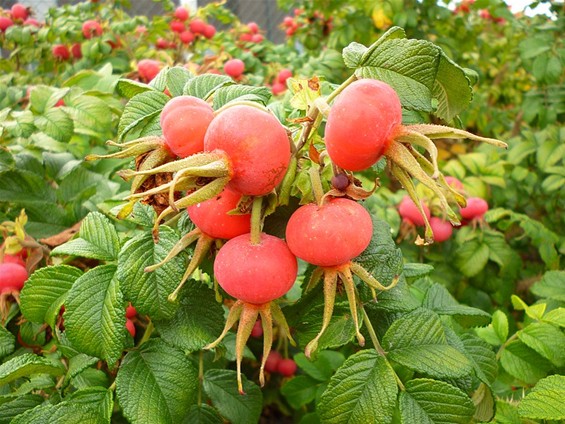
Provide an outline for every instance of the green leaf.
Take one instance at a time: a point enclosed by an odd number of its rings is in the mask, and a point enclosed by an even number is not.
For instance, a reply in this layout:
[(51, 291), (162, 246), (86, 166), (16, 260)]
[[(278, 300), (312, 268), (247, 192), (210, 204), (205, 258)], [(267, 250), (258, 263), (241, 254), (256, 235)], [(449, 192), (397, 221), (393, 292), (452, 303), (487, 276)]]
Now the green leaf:
[(562, 367), (565, 363), (565, 334), (559, 329), (553, 325), (541, 322), (535, 322), (529, 324), (521, 330), (517, 332), (518, 337), (522, 342), (553, 363), (557, 367)]
[(160, 115), (161, 111), (170, 98), (162, 92), (156, 91), (147, 91), (136, 95), (129, 100), (125, 107), (118, 126), (118, 132), (119, 140), (123, 140), (126, 135), (132, 130), (143, 127), (149, 119)]
[(398, 319), (390, 326), (383, 339), (383, 347), (388, 353), (388, 358), (413, 370), (424, 373), (430, 376), (441, 378), (458, 378), (469, 374), (471, 370), (471, 364), (465, 356), (453, 347), (448, 345), (445, 333), (439, 316), (432, 311), (419, 308)]
[(534, 304), (530, 306), (525, 303), (522, 299), (515, 295), (511, 295), (511, 299), (513, 307), (517, 310), (524, 310), (528, 317), (534, 320), (541, 320), (544, 314), (547, 307), (547, 303), (540, 303)]
[(76, 355), (69, 359), (69, 362), (67, 374), (65, 377), (66, 382), (67, 382), (77, 376), (85, 370), (98, 362), (98, 358), (79, 353), (80, 354)]
[(297, 410), (313, 401), (316, 397), (319, 387), (321, 383), (308, 376), (303, 375), (299, 375), (286, 382), (281, 388), (281, 392), (291, 407)]
[(154, 339), (143, 344), (139, 349), (130, 351), (123, 359), (116, 378), (116, 388), (117, 396), (126, 418), (133, 423), (140, 424), (171, 424), (181, 422), (190, 406), (196, 403), (198, 379), (198, 372), (182, 351), (167, 344), (159, 339)]
[(0, 424), (10, 424), (15, 417), (23, 413), (28, 410), (33, 408), (43, 403), (45, 399), (41, 396), (36, 394), (27, 394), (4, 403), (0, 405)]
[(1, 325), (0, 328), (0, 359), (1, 359), (12, 353), (15, 349), (15, 342), (16, 340), (14, 335)]
[(472, 327), (488, 325), (491, 320), (491, 316), (486, 312), (476, 308), (458, 304), (457, 302), (445, 287), (438, 283), (434, 283), (427, 291), (422, 306), (432, 310), (438, 314), (451, 316), (460, 324), (465, 327)]
[(229, 77), (224, 75), (210, 74), (203, 74), (190, 79), (184, 87), (183, 94), (190, 95), (206, 100), (219, 89), (229, 84), (233, 84), (235, 82)]
[(492, 318), (492, 323), (487, 327), (474, 329), (478, 336), (491, 345), (495, 346), (499, 346), (503, 344), (506, 340), (508, 336), (508, 319), (503, 311), (498, 310), (493, 313)]
[(181, 66), (176, 66), (169, 69), (166, 75), (166, 85), (173, 97), (179, 96), (183, 94), (183, 89), (187, 82), (193, 77), (192, 73), (185, 68)]
[(432, 112), (432, 92), (438, 68), (441, 50), (431, 42), (420, 40), (397, 39), (385, 40), (375, 48), (369, 48), (363, 59), (362, 66), (356, 70), (356, 74), (361, 77), (378, 79), (392, 86), (399, 95), (402, 105), (405, 109)]
[(237, 84), (239, 85), (230, 85), (221, 87), (215, 92), (213, 100), (213, 108), (216, 110), (233, 101), (248, 101), (257, 102), (266, 105), (271, 97), (271, 91), (266, 87), (259, 87)]
[(503, 350), (500, 358), (500, 362), (503, 368), (511, 375), (515, 378), (527, 384), (535, 384), (537, 381), (546, 376), (552, 367), (550, 362), (519, 340), (515, 340), (508, 344)]
[(545, 273), (542, 279), (534, 284), (531, 288), (531, 292), (535, 295), (543, 298), (545, 297), (554, 299), (560, 301), (565, 301), (565, 271), (560, 270), (558, 271), (549, 271)]
[(560, 327), (565, 327), (565, 308), (560, 307), (550, 311), (545, 314), (542, 319), (545, 323), (546, 322), (556, 325)]
[(69, 114), (73, 120), (74, 124), (74, 130), (76, 133), (98, 137), (104, 137), (108, 132), (112, 130), (113, 115), (109, 109), (107, 102), (93, 95), (82, 94), (70, 100), (62, 109)]
[(490, 250), (487, 244), (485, 244), (476, 239), (467, 242), (458, 247), (455, 253), (455, 263), (459, 270), (467, 277), (473, 277), (481, 272), (488, 262)]
[(565, 397), (565, 376), (559, 375), (553, 375), (540, 380), (536, 386), (532, 390), (520, 403), (518, 407), (518, 412), (520, 417), (541, 420), (565, 420), (565, 404), (563, 400)]
[(216, 339), (223, 330), (224, 312), (222, 306), (215, 300), (214, 291), (196, 281), (189, 281), (186, 286), (183, 297), (180, 302), (180, 306), (172, 318), (161, 321), (155, 321), (155, 325), (161, 336), (165, 341), (187, 352), (193, 352), (199, 350)]
[(182, 424), (222, 424), (225, 422), (222, 418), (214, 408), (206, 404), (200, 405), (192, 405), (187, 415), (182, 422)]
[(464, 353), (471, 362), (474, 372), (481, 381), (489, 386), (493, 384), (496, 378), (498, 370), (498, 365), (495, 353), (489, 345), (476, 336), (470, 333), (465, 333), (460, 336), (460, 338), (464, 347)]
[(22, 289), (20, 296), (20, 305), (22, 313), (27, 320), (40, 324), (48, 323), (53, 329), (61, 307), (64, 303), (67, 297), (69, 291), (76, 280), (82, 275), (82, 271), (77, 268), (65, 265), (58, 265), (41, 268), (32, 274)]
[(113, 395), (112, 391), (102, 387), (90, 387), (85, 389), (79, 390), (73, 393), (62, 402), (55, 405), (49, 404), (44, 404), (29, 410), (17, 417), (12, 423), (15, 424), (25, 424), (29, 423), (40, 424), (83, 424), (88, 423), (97, 424), (110, 423), (113, 407)]
[(151, 233), (140, 234), (125, 243), (119, 255), (117, 276), (120, 282), (122, 290), (126, 299), (131, 301), (139, 313), (149, 315), (154, 319), (162, 319), (171, 318), (179, 305), (168, 301), (168, 295), (174, 291), (183, 276), (185, 269), (185, 255), (179, 255), (153, 272), (145, 272), (144, 268), (162, 261), (180, 238), (170, 227), (161, 226), (159, 243), (154, 243)]
[(429, 274), (434, 270), (433, 266), (429, 264), (415, 263), (405, 263), (403, 269), (403, 273), (406, 278), (420, 278), (425, 276)]
[(120, 79), (117, 83), (116, 87), (117, 91), (120, 95), (129, 99), (133, 98), (135, 96), (144, 92), (151, 91), (156, 91), (155, 89), (148, 85), (140, 82), (127, 79)]
[(53, 108), (46, 111), (46, 113), (36, 118), (35, 123), (38, 129), (54, 139), (62, 143), (67, 143), (73, 135), (74, 126), (71, 117), (60, 108)]
[(403, 258), (401, 250), (397, 247), (392, 237), (391, 229), (388, 223), (382, 220), (379, 220), (373, 217), (373, 234), (369, 245), (354, 261), (360, 264), (376, 278), (379, 282), (385, 286), (390, 285), (395, 277), (399, 277), (403, 270)]
[(450, 122), (458, 115), (466, 109), (472, 100), (472, 88), (470, 82), (463, 69), (450, 59), (443, 52), (440, 56), (438, 69), (432, 92), (433, 97), (437, 100), (437, 108), (434, 114), (445, 121)]
[(43, 357), (29, 353), (25, 353), (15, 357), (0, 365), (0, 386), (11, 382), (19, 378), (28, 377), (33, 374), (49, 374), (55, 376), (59, 376), (65, 374), (65, 369), (61, 363), (53, 362)]
[(322, 422), (329, 424), (370, 422), (375, 423), (388, 423), (392, 422), (398, 389), (393, 370), (387, 360), (372, 349), (361, 351), (349, 357), (332, 378), (317, 407)]
[(79, 234), (79, 238), (74, 239), (53, 249), (51, 253), (55, 255), (71, 255), (78, 256), (105, 261), (113, 261), (117, 259), (120, 246), (119, 239), (115, 228), (109, 219), (99, 212), (90, 212), (81, 223)]
[(66, 334), (73, 345), (81, 352), (104, 359), (111, 368), (121, 356), (125, 345), (126, 337), (124, 301), (119, 285), (115, 265), (97, 266), (90, 270), (77, 279), (68, 294), (64, 314)]
[(336, 370), (342, 365), (345, 360), (343, 353), (327, 350), (318, 353), (315, 360), (308, 359), (302, 352), (295, 354), (293, 358), (299, 368), (311, 377), (321, 382), (325, 382), (329, 380)]
[(474, 407), (470, 398), (461, 390), (445, 382), (426, 379), (414, 379), (406, 383), (406, 390), (400, 393), (399, 400), (401, 423), (410, 424), (414, 423), (425, 424), (465, 424), (470, 423), (474, 413)]
[(223, 417), (233, 424), (245, 424), (258, 422), (262, 410), (263, 402), (263, 398), (262, 393), (258, 386), (243, 376), (243, 389), (246, 395), (242, 395), (238, 392), (236, 380), (236, 372), (231, 370), (211, 369), (205, 372), (203, 384), (204, 390), (211, 400), (214, 405)]
[(354, 69), (360, 66), (362, 62), (363, 56), (368, 49), (367, 47), (363, 45), (356, 42), (353, 42), (346, 46), (343, 50), (342, 54), (345, 65), (349, 68), (353, 68)]

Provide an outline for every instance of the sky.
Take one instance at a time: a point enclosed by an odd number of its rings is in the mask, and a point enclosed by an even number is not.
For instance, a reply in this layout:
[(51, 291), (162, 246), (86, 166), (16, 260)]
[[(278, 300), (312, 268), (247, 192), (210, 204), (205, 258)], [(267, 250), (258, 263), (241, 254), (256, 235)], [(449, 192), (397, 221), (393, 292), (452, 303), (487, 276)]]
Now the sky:
[[(510, 6), (513, 13), (523, 11), (525, 7), (532, 3), (532, 0), (504, 0)], [(549, 14), (549, 4), (545, 3), (547, 4), (542, 4), (533, 10), (528, 8), (526, 11), (526, 15), (531, 16), (535, 14)]]

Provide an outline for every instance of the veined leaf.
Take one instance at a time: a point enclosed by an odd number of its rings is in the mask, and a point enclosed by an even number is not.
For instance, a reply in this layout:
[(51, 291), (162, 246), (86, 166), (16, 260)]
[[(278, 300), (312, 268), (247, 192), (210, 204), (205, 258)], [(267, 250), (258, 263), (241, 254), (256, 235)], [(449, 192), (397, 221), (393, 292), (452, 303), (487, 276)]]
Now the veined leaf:
[(74, 127), (72, 118), (60, 108), (52, 108), (42, 115), (37, 117), (35, 121), (36, 126), (43, 132), (54, 139), (62, 143), (68, 142), (72, 136)]
[(488, 262), (490, 250), (488, 245), (480, 242), (481, 241), (475, 239), (467, 242), (460, 246), (456, 251), (455, 263), (461, 272), (468, 277), (472, 277), (481, 272)]
[(445, 382), (427, 379), (415, 379), (409, 381), (406, 385), (406, 390), (400, 393), (399, 400), (401, 423), (406, 424), (420, 423), (423, 424), (466, 424), (470, 422), (474, 412), (474, 407), (470, 398), (461, 390)]
[(384, 221), (373, 218), (373, 234), (369, 245), (354, 261), (360, 264), (376, 278), (379, 282), (385, 286), (390, 285), (395, 277), (399, 277), (403, 270), (403, 257), (401, 252), (394, 242), (389, 224)]
[(565, 420), (565, 404), (563, 400), (565, 397), (565, 376), (559, 375), (553, 375), (540, 380), (532, 390), (520, 403), (518, 407), (518, 412), (520, 417), (541, 420)]
[(392, 423), (392, 417), (395, 406), (398, 389), (393, 370), (386, 359), (373, 350), (363, 350), (349, 357), (332, 378), (318, 405), (318, 409), (322, 422), (330, 424), (366, 422), (377, 423)]
[(29, 410), (15, 418), (12, 422), (14, 424), (26, 424), (30, 423), (39, 424), (84, 424), (88, 423), (97, 424), (110, 423), (113, 407), (113, 394), (111, 390), (101, 387), (90, 387), (85, 389), (79, 390), (73, 393), (62, 402), (55, 405), (47, 403)]
[(429, 112), (433, 112), (432, 103), (432, 93), (441, 55), (441, 50), (431, 42), (426, 41), (401, 38), (395, 38), (383, 42), (375, 48), (371, 48), (365, 53), (361, 67), (357, 68), (356, 73), (360, 77), (378, 79), (387, 83), (397, 91), (403, 106), (407, 109)]
[(126, 135), (131, 131), (139, 127), (143, 127), (148, 120), (156, 116), (160, 115), (161, 111), (165, 105), (170, 99), (165, 93), (153, 90), (140, 93), (131, 98), (125, 107), (119, 123), (118, 130), (119, 140), (123, 140)]
[(508, 344), (502, 352), (500, 359), (502, 367), (511, 375), (517, 379), (528, 384), (534, 384), (539, 380), (547, 375), (549, 371), (552, 367), (550, 362), (520, 341), (516, 340)]
[(190, 95), (206, 100), (211, 96), (219, 89), (235, 82), (229, 77), (224, 75), (208, 74), (204, 74), (195, 77), (189, 80), (184, 87), (183, 94)]
[(175, 424), (181, 422), (190, 406), (196, 402), (198, 378), (197, 370), (183, 352), (167, 344), (159, 339), (153, 339), (143, 345), (139, 349), (130, 351), (123, 360), (117, 375), (116, 382), (117, 397), (123, 409), (125, 417), (131, 422), (137, 424)]
[(498, 370), (498, 365), (495, 353), (489, 345), (476, 336), (470, 333), (465, 333), (460, 336), (460, 338), (464, 347), (464, 352), (471, 363), (477, 377), (484, 383), (489, 386), (493, 384), (496, 378)]
[(446, 315), (451, 316), (464, 327), (481, 326), (488, 325), (491, 320), (491, 316), (486, 312), (479, 309), (464, 305), (460, 305), (444, 286), (438, 283), (434, 283), (427, 291), (422, 306), (432, 310), (441, 315)]
[(152, 272), (144, 272), (145, 267), (155, 264), (163, 260), (179, 239), (178, 235), (169, 227), (161, 226), (159, 243), (155, 244), (150, 233), (141, 234), (131, 239), (125, 243), (119, 255), (117, 275), (123, 292), (126, 299), (131, 301), (140, 314), (146, 314), (157, 320), (171, 318), (179, 305), (168, 301), (168, 295), (173, 292), (180, 281), (185, 271), (185, 264), (184, 255), (179, 255), (169, 262)]
[(233, 101), (251, 101), (260, 103), (266, 105), (271, 96), (271, 91), (266, 87), (259, 87), (237, 84), (239, 85), (229, 85), (219, 88), (215, 93), (213, 99), (213, 108), (216, 110)]
[(517, 332), (518, 337), (522, 342), (553, 363), (558, 368), (565, 365), (565, 334), (558, 328), (550, 324), (542, 322), (533, 322), (524, 327), (523, 329)]
[(222, 307), (215, 299), (213, 291), (202, 284), (195, 281), (188, 281), (183, 298), (180, 301), (180, 306), (172, 318), (161, 321), (156, 321), (155, 325), (163, 339), (172, 345), (189, 352), (193, 352), (199, 350), (216, 339), (221, 333), (223, 328), (224, 312)]
[(195, 76), (185, 68), (181, 66), (176, 66), (169, 69), (166, 75), (166, 85), (173, 97), (183, 95), (183, 89), (187, 82)]
[(117, 259), (120, 246), (119, 238), (115, 229), (109, 219), (99, 212), (92, 212), (82, 221), (79, 233), (79, 237), (68, 242), (53, 249), (52, 254), (57, 255), (71, 255), (84, 257), (106, 261), (112, 261)]
[(129, 99), (133, 98), (136, 95), (148, 91), (156, 91), (154, 88), (146, 84), (140, 82), (127, 79), (120, 79), (115, 86), (117, 90), (120, 95)]
[(48, 374), (56, 376), (64, 375), (65, 369), (61, 363), (53, 362), (43, 357), (29, 353), (25, 353), (15, 357), (0, 365), (0, 385), (3, 385), (22, 377), (28, 377), (33, 374)]
[(0, 359), (1, 359), (12, 353), (15, 349), (15, 341), (16, 341), (15, 337), (11, 332), (7, 330), (2, 326), (0, 326)]
[(193, 405), (189, 410), (187, 415), (182, 422), (182, 424), (223, 424), (224, 420), (223, 419), (214, 408), (206, 404), (202, 404), (200, 405)]
[(390, 326), (383, 339), (383, 347), (388, 353), (387, 357), (413, 370), (432, 376), (440, 378), (456, 378), (468, 375), (471, 371), (471, 365), (468, 359), (456, 349), (448, 344), (439, 316), (432, 311), (420, 308), (398, 319)]
[(82, 271), (77, 268), (65, 265), (58, 265), (39, 269), (31, 275), (21, 291), (20, 298), (22, 313), (27, 320), (40, 324), (47, 323), (53, 328), (60, 309), (67, 297), (69, 291), (76, 280), (82, 275)]
[(104, 359), (111, 368), (120, 357), (124, 348), (126, 337), (124, 301), (119, 285), (115, 265), (107, 265), (93, 268), (76, 280), (69, 293), (65, 305), (66, 309), (64, 314), (66, 334), (74, 346), (83, 353)]
[(467, 108), (472, 99), (472, 88), (470, 82), (463, 69), (450, 59), (442, 52), (440, 56), (438, 69), (432, 92), (433, 97), (437, 100), (437, 107), (434, 113), (435, 115), (448, 122), (452, 121), (455, 117)]
[(44, 402), (44, 398), (37, 394), (28, 394), (13, 399), (4, 403), (0, 404), (0, 424), (10, 424), (14, 418), (30, 409), (42, 404)]
[(245, 395), (243, 396), (238, 392), (236, 380), (236, 372), (231, 370), (212, 369), (205, 372), (203, 386), (205, 391), (218, 411), (233, 424), (245, 424), (258, 422), (261, 413), (263, 400), (262, 392), (256, 384), (248, 380), (243, 375), (243, 388)]

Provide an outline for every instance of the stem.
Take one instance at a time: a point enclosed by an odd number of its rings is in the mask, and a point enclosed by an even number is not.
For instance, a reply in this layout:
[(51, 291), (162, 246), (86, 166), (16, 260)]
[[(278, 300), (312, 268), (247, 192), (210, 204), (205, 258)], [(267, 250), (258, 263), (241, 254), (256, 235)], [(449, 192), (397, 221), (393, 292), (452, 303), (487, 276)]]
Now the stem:
[(496, 354), (496, 360), (499, 361), (502, 353), (505, 348), (513, 341), (518, 337), (517, 333), (515, 333), (510, 337), (503, 343), (499, 349)]
[(324, 196), (324, 192), (322, 184), (318, 170), (314, 168), (314, 165), (312, 165), (309, 170), (309, 174), (311, 182), (314, 198), (315, 202), (320, 206), (322, 205), (322, 201)]
[[(379, 341), (373, 326), (372, 325), (363, 305), (361, 303), (361, 309), (363, 313), (363, 320), (369, 334), (371, 340), (378, 354), (382, 356), (386, 359), (386, 353), (382, 347)], [(386, 360), (387, 365), (390, 367), (398, 386), (401, 391), (405, 391), (405, 386), (388, 360)]]
[(143, 336), (138, 343), (138, 347), (142, 345), (149, 340), (151, 336), (154, 329), (154, 325), (153, 325), (152, 321), (149, 321)]
[(379, 341), (375, 331), (363, 305), (361, 305), (361, 310), (363, 314), (363, 321), (366, 327), (369, 334), (371, 340), (377, 352), (382, 356), (386, 358), (386, 353), (382, 347)]
[(357, 80), (356, 74), (352, 74), (349, 78), (342, 83), (338, 88), (327, 97), (327, 101), (328, 105), (332, 101), (349, 85), (353, 82)]
[(198, 379), (199, 383), (198, 388), (198, 395), (197, 399), (199, 407), (202, 403), (202, 387), (204, 375), (204, 367), (203, 354), (203, 350), (200, 350), (199, 355), (199, 368)]
[(259, 196), (254, 198), (252, 206), (251, 217), (251, 244), (255, 245), (260, 244), (261, 240), (262, 222), (262, 198), (263, 197)]

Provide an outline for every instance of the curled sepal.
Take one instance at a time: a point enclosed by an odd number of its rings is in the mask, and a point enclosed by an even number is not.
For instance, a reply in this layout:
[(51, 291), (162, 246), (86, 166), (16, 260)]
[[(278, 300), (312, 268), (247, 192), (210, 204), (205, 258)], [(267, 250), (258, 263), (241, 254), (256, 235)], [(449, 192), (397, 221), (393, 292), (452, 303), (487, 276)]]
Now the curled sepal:
[[(161, 165), (171, 158), (171, 155), (166, 147), (162, 146), (157, 148), (150, 152), (143, 158), (138, 167), (138, 171), (144, 171), (149, 170)], [(131, 193), (135, 193), (142, 185), (149, 176), (147, 175), (138, 175), (133, 178), (131, 186)]]
[(319, 340), (329, 325), (333, 312), (337, 287), (337, 282), (338, 272), (336, 268), (323, 268), (324, 282), (323, 290), (324, 294), (324, 306), (322, 322), (322, 326), (316, 337), (308, 343), (305, 349), (305, 353), (306, 357), (310, 358), (312, 353), (317, 350)]
[(413, 131), (424, 135), (431, 139), (447, 138), (458, 139), (467, 139), (482, 142), (493, 145), (497, 147), (508, 148), (507, 144), (497, 139), (488, 138), (479, 136), (463, 130), (446, 126), (429, 124), (416, 124), (414, 125), (408, 125), (403, 128), (409, 131)]
[(449, 221), (454, 225), (461, 225), (458, 217), (449, 205), (442, 189), (421, 167), (416, 159), (408, 148), (401, 143), (394, 140), (390, 145), (385, 154), (390, 159), (389, 164), (393, 163), (399, 168), (406, 172), (410, 176), (414, 177), (427, 187), (432, 190), (439, 200), (442, 208), (446, 214)]
[(238, 300), (232, 306), (229, 311), (223, 331), (217, 339), (204, 347), (203, 349), (209, 350), (217, 347), (237, 321), (238, 321), (243, 310), (244, 304), (243, 302)]
[(174, 291), (167, 297), (170, 302), (174, 302), (177, 300), (178, 294), (188, 279), (194, 272), (197, 268), (203, 261), (215, 239), (201, 232), (200, 233), (192, 257), (182, 278), (180, 282)]
[(196, 228), (191, 231), (183, 236), (168, 253), (166, 257), (160, 262), (151, 266), (147, 266), (144, 270), (146, 272), (151, 272), (164, 265), (174, 258), (181, 252), (198, 239), (203, 234), (199, 228)]
[(406, 190), (409, 196), (413, 202), (416, 206), (420, 214), (423, 218), (425, 227), (425, 235), (424, 244), (429, 244), (433, 243), (433, 232), (427, 216), (424, 211), (421, 201), (417, 193), (416, 188), (412, 180), (405, 170), (399, 167), (393, 163), (391, 163), (390, 166), (391, 173), (396, 177)]
[(336, 197), (347, 197), (356, 200), (365, 200), (371, 196), (376, 190), (380, 186), (378, 178), (375, 180), (373, 188), (371, 190), (367, 190), (360, 186), (356, 184), (353, 177), (349, 177), (354, 180), (343, 189), (333, 188), (326, 192), (323, 198), (322, 203), (324, 203), (326, 199), (330, 199)]
[(312, 273), (312, 274), (304, 291), (306, 293), (315, 288), (321, 279), (324, 274), (324, 268), (320, 267), (316, 267)]
[(158, 232), (159, 223), (166, 217), (175, 212), (176, 211), (212, 198), (220, 193), (225, 187), (229, 181), (229, 177), (225, 177), (213, 180), (182, 198), (178, 200), (174, 203), (174, 207), (170, 206), (163, 210), (156, 220), (153, 229), (153, 237), (155, 241), (158, 241)]
[(437, 179), (440, 174), (437, 161), (438, 159), (438, 151), (436, 145), (426, 136), (416, 131), (409, 130), (405, 128), (402, 135), (396, 139), (403, 143), (408, 143), (416, 145), (421, 147), (425, 149), (428, 153), (431, 159), (431, 163), (433, 168), (433, 172), (431, 176), (433, 179)]
[(359, 264), (355, 262), (351, 262), (350, 265), (351, 272), (360, 278), (364, 282), (369, 285), (373, 289), (383, 291), (389, 290), (396, 286), (399, 280), (399, 276), (395, 276), (392, 281), (390, 285), (386, 286), (383, 285), (363, 267)]
[(231, 165), (227, 156), (223, 153), (210, 153), (198, 153), (185, 158), (166, 163), (151, 169), (134, 171), (135, 170), (123, 170), (118, 174), (126, 181), (138, 175), (153, 175), (161, 173), (167, 173), (176, 172), (187, 169), (191, 170), (190, 175), (194, 176), (217, 177), (225, 176), (231, 174)]
[(271, 313), (274, 320), (278, 325), (282, 336), (288, 338), (292, 346), (296, 346), (296, 343), (291, 334), (288, 324), (280, 307), (275, 301), (271, 301)]
[(274, 302), (271, 304), (271, 308), (260, 309), (259, 314), (261, 318), (261, 321), (263, 333), (263, 353), (261, 362), (260, 367), (260, 371), (259, 378), (260, 386), (263, 387), (265, 383), (264, 369), (266, 361), (268, 357), (271, 350), (273, 338), (273, 322), (272, 311), (271, 309), (274, 304)]
[(338, 268), (338, 274), (344, 286), (348, 299), (350, 310), (354, 324), (357, 339), (360, 346), (365, 346), (365, 339), (360, 331), (357, 308), (357, 299), (355, 285), (349, 264), (345, 265), (345, 266)]
[(101, 159), (135, 157), (160, 147), (164, 145), (164, 141), (162, 138), (154, 136), (150, 136), (135, 140), (122, 144), (115, 143), (109, 140), (106, 144), (121, 148), (123, 150), (107, 155), (96, 155), (92, 154), (85, 157), (85, 160), (89, 161)]
[[(261, 310), (268, 309), (269, 305), (270, 304), (256, 305), (244, 303), (239, 322), (236, 338), (236, 343), (235, 347), (236, 351), (236, 365), (238, 390), (240, 394), (244, 395), (241, 373), (241, 364), (243, 357), (244, 349), (253, 329), (253, 328)], [(272, 321), (271, 319), (270, 333), (271, 331), (270, 342), (272, 346)], [(271, 346), (265, 346), (266, 342), (263, 349), (268, 348), (266, 352), (270, 351)], [(264, 384), (264, 375), (263, 377), (261, 386)], [(265, 340), (269, 339), (267, 336)]]

